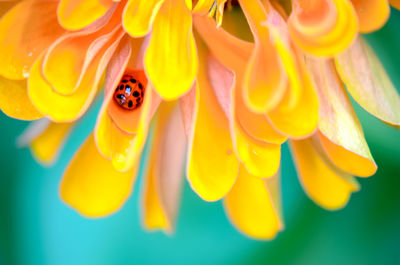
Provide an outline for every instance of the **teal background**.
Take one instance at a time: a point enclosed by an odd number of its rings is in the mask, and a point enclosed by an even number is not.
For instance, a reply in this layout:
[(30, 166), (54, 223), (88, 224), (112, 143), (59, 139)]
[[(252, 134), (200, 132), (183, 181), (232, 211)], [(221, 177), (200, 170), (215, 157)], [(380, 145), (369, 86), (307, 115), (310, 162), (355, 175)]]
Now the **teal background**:
[[(284, 145), (282, 157), (282, 187), (284, 214), (286, 229), (270, 242), (255, 241), (247, 238), (236, 231), (226, 219), (220, 202), (212, 203), (202, 202), (185, 183), (181, 209), (176, 233), (172, 236), (144, 231), (141, 227), (139, 201), (142, 183), (141, 177), (136, 184), (134, 193), (120, 212), (108, 218), (96, 220), (85, 219), (60, 201), (58, 188), (62, 172), (76, 150), (93, 128), (98, 107), (93, 108), (87, 116), (80, 122), (68, 141), (57, 163), (49, 168), (43, 168), (35, 162), (27, 149), (16, 149), (15, 140), (28, 123), (0, 115), (0, 264), (100, 265), (139, 264), (400, 264), (400, 131), (381, 123), (354, 103), (355, 108), (363, 125), (366, 137), (379, 168), (378, 173), (370, 179), (358, 179), (362, 187), (360, 192), (354, 194), (346, 208), (335, 212), (326, 211), (318, 207), (305, 196), (296, 177), (288, 148)], [(393, 10), (389, 23), (378, 32), (366, 37), (382, 60), (396, 86), (400, 89), (400, 12)]]

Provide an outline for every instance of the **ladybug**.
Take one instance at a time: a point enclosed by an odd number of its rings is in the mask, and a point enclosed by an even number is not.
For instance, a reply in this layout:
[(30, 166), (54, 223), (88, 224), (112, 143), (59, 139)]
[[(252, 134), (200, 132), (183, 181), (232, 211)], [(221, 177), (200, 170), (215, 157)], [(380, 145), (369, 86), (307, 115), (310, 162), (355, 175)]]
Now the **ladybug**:
[(140, 107), (143, 101), (144, 96), (145, 88), (141, 82), (135, 76), (131, 74), (124, 74), (119, 84), (115, 90), (113, 97), (117, 104), (124, 109), (129, 110), (134, 110)]

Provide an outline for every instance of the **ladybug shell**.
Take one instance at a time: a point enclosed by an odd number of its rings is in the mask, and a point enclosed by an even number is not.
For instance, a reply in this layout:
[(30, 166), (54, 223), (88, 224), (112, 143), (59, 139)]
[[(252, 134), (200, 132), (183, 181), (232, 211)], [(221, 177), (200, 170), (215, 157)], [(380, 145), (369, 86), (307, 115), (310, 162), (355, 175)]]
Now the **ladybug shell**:
[(118, 105), (127, 110), (134, 110), (140, 107), (143, 101), (145, 88), (139, 79), (132, 74), (126, 73), (122, 78), (117, 88), (116, 88), (113, 96)]

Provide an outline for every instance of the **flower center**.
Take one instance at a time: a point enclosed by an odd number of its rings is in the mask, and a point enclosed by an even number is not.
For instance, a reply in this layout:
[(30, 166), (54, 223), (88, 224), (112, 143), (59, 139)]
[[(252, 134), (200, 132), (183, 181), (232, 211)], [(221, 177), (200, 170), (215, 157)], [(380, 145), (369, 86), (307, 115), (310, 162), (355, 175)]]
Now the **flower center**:
[(125, 74), (122, 78), (114, 93), (114, 99), (118, 104), (121, 108), (128, 110), (134, 110), (140, 107), (143, 101), (145, 89), (142, 83), (131, 74)]

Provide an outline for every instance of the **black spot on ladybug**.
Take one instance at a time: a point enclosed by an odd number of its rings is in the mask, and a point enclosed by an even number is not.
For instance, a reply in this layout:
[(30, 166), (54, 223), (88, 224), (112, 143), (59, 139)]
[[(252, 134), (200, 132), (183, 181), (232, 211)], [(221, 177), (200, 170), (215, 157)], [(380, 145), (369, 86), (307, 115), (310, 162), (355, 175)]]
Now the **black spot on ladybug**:
[(128, 107), (131, 108), (132, 108), (133, 104), (132, 100), (131, 99), (128, 103)]
[(120, 82), (124, 83), (128, 83), (128, 80), (123, 80)]
[(133, 94), (134, 97), (137, 97), (141, 94), (137, 91), (134, 91)]
[(139, 83), (139, 89), (143, 89), (143, 87), (141, 83)]
[(134, 78), (130, 79), (130, 82), (135, 83), (136, 83), (136, 79), (132, 79)]

